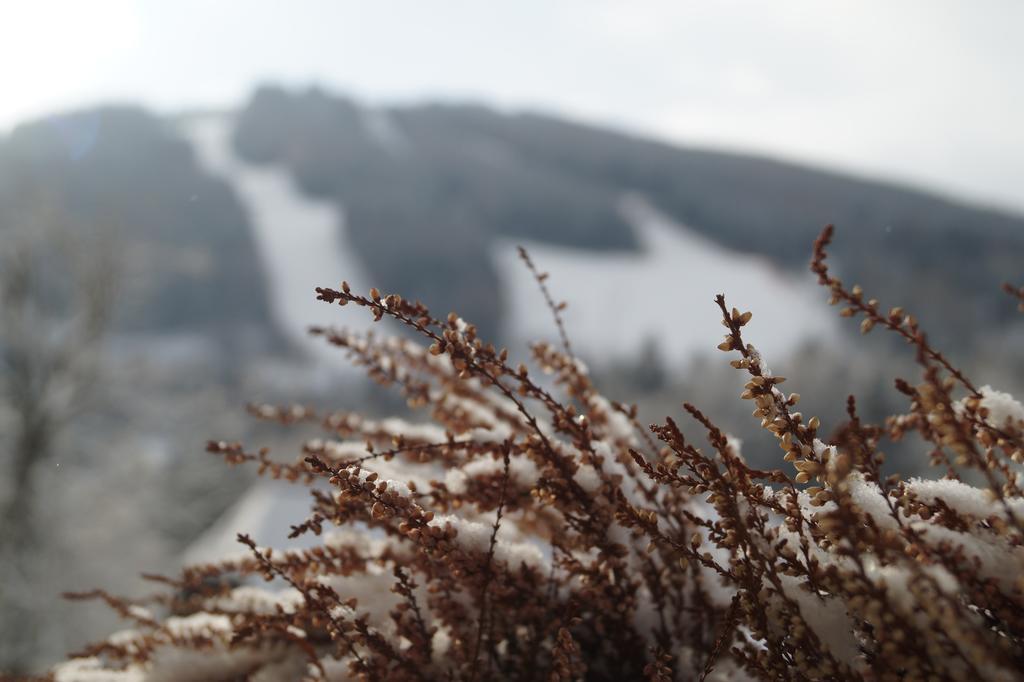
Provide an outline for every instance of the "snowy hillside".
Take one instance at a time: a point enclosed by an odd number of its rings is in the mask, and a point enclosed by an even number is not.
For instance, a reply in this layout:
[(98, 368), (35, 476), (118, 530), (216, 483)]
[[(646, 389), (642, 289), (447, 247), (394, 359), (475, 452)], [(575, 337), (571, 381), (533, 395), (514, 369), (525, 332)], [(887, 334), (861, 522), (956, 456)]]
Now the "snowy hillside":
[[(830, 312), (810, 275), (798, 278), (776, 267), (765, 258), (732, 252), (673, 222), (637, 197), (626, 197), (621, 210), (640, 235), (643, 249), (638, 253), (597, 254), (536, 243), (526, 245), (539, 269), (551, 273), (548, 283), (556, 298), (570, 302), (564, 314), (568, 332), (578, 352), (589, 361), (598, 358), (621, 360), (629, 358), (648, 341), (655, 340), (665, 362), (673, 369), (680, 369), (697, 354), (711, 352), (721, 340), (720, 312), (714, 302), (715, 294), (724, 293), (729, 304), (756, 312), (749, 328), (749, 339), (771, 358), (778, 358), (808, 339), (829, 337), (835, 332)], [(553, 322), (535, 282), (520, 260), (513, 244), (501, 243), (493, 254), (506, 287), (510, 314), (506, 327), (516, 343), (555, 338)]]
[[(637, 253), (597, 253), (536, 243), (527, 245), (539, 266), (551, 273), (550, 283), (559, 298), (571, 302), (565, 318), (578, 351), (586, 358), (624, 359), (634, 355), (651, 339), (656, 339), (664, 360), (677, 370), (696, 354), (715, 348), (720, 332), (713, 296), (722, 289), (731, 303), (759, 312), (750, 330), (759, 345), (774, 357), (804, 340), (831, 334), (831, 320), (809, 278), (796, 278), (760, 257), (738, 254), (676, 224), (635, 196), (622, 200), (622, 213), (641, 235), (643, 250)], [(232, 119), (223, 116), (192, 119), (183, 128), (204, 167), (233, 186), (249, 213), (272, 294), (272, 310), (281, 329), (300, 346), (335, 364), (343, 361), (339, 354), (304, 335), (310, 324), (336, 324), (365, 329), (370, 324), (368, 316), (335, 311), (314, 300), (313, 288), (323, 284), (334, 285), (343, 278), (365, 291), (371, 284), (347, 240), (344, 218), (332, 203), (308, 197), (297, 190), (286, 168), (250, 165), (236, 156), (231, 145)], [(517, 257), (516, 244), (500, 240), (492, 251), (509, 308), (504, 326), (507, 342), (520, 347), (531, 341), (553, 337), (553, 324), (534, 281)], [(791, 325), (757, 325), (757, 319), (790, 319)], [(608, 320), (608, 310), (615, 310), (615, 320)]]
[(305, 331), (312, 325), (342, 325), (355, 330), (366, 328), (372, 323), (367, 315), (342, 314), (315, 299), (315, 286), (336, 286), (343, 278), (364, 291), (369, 285), (361, 264), (347, 243), (344, 216), (331, 203), (314, 200), (298, 192), (286, 169), (248, 164), (236, 156), (231, 143), (233, 118), (227, 116), (210, 116), (187, 120), (181, 130), (192, 145), (202, 166), (210, 173), (226, 181), (236, 192), (249, 215), (267, 280), (273, 314), (279, 329), (299, 347), (333, 364), (348, 365), (342, 355), (319, 340), (310, 338)]

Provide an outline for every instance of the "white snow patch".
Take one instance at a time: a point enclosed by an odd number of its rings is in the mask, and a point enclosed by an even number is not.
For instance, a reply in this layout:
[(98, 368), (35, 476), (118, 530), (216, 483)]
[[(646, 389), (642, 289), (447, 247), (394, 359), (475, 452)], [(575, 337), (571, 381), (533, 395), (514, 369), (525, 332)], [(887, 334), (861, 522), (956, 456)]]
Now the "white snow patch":
[(367, 311), (347, 309), (343, 312), (316, 299), (315, 286), (338, 287), (344, 278), (359, 292), (370, 288), (361, 262), (346, 240), (344, 215), (334, 203), (305, 196), (297, 189), (287, 168), (250, 165), (235, 155), (231, 142), (234, 122), (231, 116), (211, 116), (191, 119), (182, 125), (182, 134), (193, 146), (199, 162), (207, 171), (230, 184), (246, 209), (254, 229), (256, 243), (265, 267), (272, 310), (280, 329), (300, 347), (318, 359), (326, 359), (336, 368), (350, 368), (343, 354), (320, 339), (310, 338), (306, 332), (309, 326), (343, 326), (353, 331), (366, 330), (373, 322)]
[(290, 526), (299, 524), (310, 515), (312, 500), (307, 486), (265, 479), (258, 482), (192, 544), (188, 548), (183, 557), (184, 564), (215, 562), (241, 552), (243, 556), (251, 556), (248, 552), (236, 539), (238, 533), (248, 533), (259, 545), (273, 547), (279, 550), (309, 547), (321, 543), (321, 539), (310, 533), (291, 540), (287, 537), (291, 531)]
[[(550, 273), (548, 285), (556, 298), (570, 302), (564, 316), (568, 332), (577, 350), (589, 360), (634, 357), (648, 339), (656, 339), (668, 368), (682, 370), (697, 352), (713, 353), (724, 332), (714, 295), (724, 292), (728, 305), (755, 313), (746, 333), (747, 340), (772, 357), (784, 357), (808, 339), (836, 337), (825, 293), (816, 289), (810, 276), (797, 278), (777, 268), (765, 258), (733, 252), (676, 223), (636, 197), (624, 198), (622, 211), (637, 232), (643, 250), (637, 253), (600, 253), (533, 243), (525, 244), (540, 269)], [(510, 314), (505, 325), (515, 343), (554, 338), (556, 331), (535, 281), (519, 259), (514, 244), (505, 241), (497, 246), (492, 254), (506, 288)]]
[[(982, 396), (980, 403), (987, 411), (986, 422), (991, 426), (998, 429), (1006, 426), (1008, 422), (1016, 426), (1024, 421), (1024, 406), (1011, 395), (994, 389), (990, 385), (985, 385), (978, 390)], [(953, 404), (954, 411), (961, 416), (964, 412), (964, 404), (967, 397)]]
[[(513, 569), (523, 565), (540, 570), (545, 568), (547, 561), (537, 542), (533, 539), (520, 540), (520, 535), (511, 520), (505, 519), (499, 528), (494, 549), (496, 559), (505, 563)], [(457, 543), (466, 551), (485, 553), (489, 551), (491, 536), (493, 532), (493, 517), (486, 522), (469, 520), (453, 515), (442, 515), (434, 518), (429, 525), (443, 528), (446, 524), (450, 524), (457, 532)]]

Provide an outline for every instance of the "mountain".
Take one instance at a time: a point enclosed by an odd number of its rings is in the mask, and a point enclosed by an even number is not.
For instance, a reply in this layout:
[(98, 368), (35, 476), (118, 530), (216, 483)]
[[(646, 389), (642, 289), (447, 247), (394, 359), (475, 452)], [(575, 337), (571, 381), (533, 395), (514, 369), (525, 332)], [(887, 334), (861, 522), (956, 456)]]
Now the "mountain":
[[(799, 346), (802, 341), (829, 333), (834, 319), (818, 301), (820, 294), (806, 278), (791, 276), (764, 258), (728, 250), (659, 214), (635, 196), (619, 201), (615, 214), (637, 237), (637, 248), (596, 251), (542, 241), (495, 237), (480, 261), (494, 268), (495, 282), (477, 313), (493, 324), (500, 312), (501, 340), (521, 353), (528, 342), (550, 337), (554, 329), (550, 313), (533, 277), (518, 256), (517, 243), (526, 243), (538, 264), (551, 272), (550, 287), (573, 304), (563, 314), (577, 351), (588, 361), (598, 359), (602, 365), (625, 360), (653, 341), (662, 360), (680, 369), (697, 353), (717, 345), (719, 314), (710, 299), (718, 290), (758, 310), (757, 343), (772, 355)], [(343, 204), (303, 193), (293, 180), (287, 165), (275, 164), (254, 165), (241, 158), (230, 137), (239, 127), (231, 115), (192, 116), (180, 126), (204, 167), (236, 191), (251, 220), (270, 286), (272, 310), (294, 343), (335, 366), (347, 362), (338, 352), (304, 333), (308, 325), (340, 324), (365, 331), (372, 323), (367, 315), (341, 313), (314, 300), (309, 293), (316, 284), (333, 283), (343, 277), (363, 292), (381, 280), (368, 274), (353, 241), (348, 198)], [(424, 263), (431, 280), (441, 287), (449, 283), (447, 271), (430, 271), (430, 262)], [(777, 317), (800, 318), (801, 324), (774, 325), (760, 323)], [(449, 309), (461, 310), (472, 322), (480, 319), (457, 304)], [(463, 291), (454, 287), (445, 300), (457, 299)], [(385, 247), (390, 252), (403, 253), (403, 244)], [(615, 324), (609, 324), (608, 308), (615, 309)], [(453, 253), (461, 253), (462, 243), (448, 246)], [(651, 296), (650, 291), (669, 291), (669, 296)], [(503, 309), (496, 304), (504, 298), (509, 302)], [(408, 274), (424, 278), (422, 269)]]
[(736, 252), (760, 255), (791, 271), (805, 271), (811, 243), (825, 223), (836, 223), (841, 231), (832, 253), (846, 279), (863, 282), (886, 303), (905, 305), (945, 342), (963, 343), (963, 328), (1002, 327), (1012, 319), (1013, 307), (1000, 298), (997, 286), (1020, 276), (1019, 255), (1024, 252), (1024, 218), (958, 203), (928, 193), (763, 158), (680, 147), (537, 114), (504, 114), (479, 106), (441, 105), (370, 107), (319, 90), (291, 91), (267, 86), (258, 90), (238, 115), (235, 142), (240, 155), (254, 164), (285, 164), (304, 193), (336, 202), (344, 211), (352, 244), (382, 289), (410, 292), (442, 307), (461, 310), (490, 330), (497, 329), (505, 302), (488, 252), (495, 239), (528, 240), (598, 252), (630, 252), (641, 248), (636, 231), (620, 210), (620, 198), (627, 193), (638, 195), (671, 219)]
[(50, 235), (60, 239), (89, 235), (102, 237), (120, 273), (116, 328), (126, 333), (210, 333), (227, 338), (244, 329), (271, 330), (265, 286), (249, 220), (231, 187), (201, 170), (191, 149), (171, 122), (135, 107), (105, 107), (56, 116), (21, 126), (0, 141), (0, 234), (50, 230)]
[[(1019, 278), (1019, 255), (1024, 252), (1024, 218), (959, 203), (919, 191), (763, 158), (681, 147), (534, 113), (505, 114), (482, 106), (446, 104), (371, 106), (317, 89), (260, 88), (236, 111), (223, 115), (221, 168), (186, 119), (161, 117), (134, 107), (107, 107), (55, 116), (21, 126), (0, 141), (0, 231), (34, 223), (41, 206), (56, 205), (76, 230), (112, 229), (129, 274), (118, 319), (122, 331), (217, 333), (245, 329), (273, 340), (305, 318), (307, 289), (346, 277), (422, 299), (441, 313), (456, 309), (489, 335), (516, 340), (525, 327), (509, 297), (525, 288), (510, 281), (507, 253), (515, 242), (551, 250), (556, 257), (590, 254), (595, 270), (573, 269), (573, 283), (562, 289), (577, 299), (591, 289), (636, 305), (627, 287), (638, 259), (664, 243), (623, 207), (638, 202), (679, 236), (676, 271), (661, 258), (660, 312), (686, 325), (690, 309), (679, 304), (682, 282), (691, 289), (698, 264), (716, 263), (704, 276), (710, 294), (748, 270), (763, 273), (750, 286), (782, 304), (773, 313), (795, 329), (821, 326), (804, 312), (817, 302), (792, 292), (805, 285), (810, 244), (825, 222), (837, 223), (840, 232), (832, 254), (845, 280), (862, 282), (885, 303), (913, 310), (941, 343), (973, 349), (972, 328), (980, 335), (1008, 328), (1014, 309), (997, 293), (1000, 282)], [(316, 250), (289, 254), (289, 242), (316, 233)], [(268, 289), (289, 281), (289, 298), (275, 301)], [(616, 286), (590, 286), (602, 278), (618, 278)], [(671, 332), (659, 326), (628, 337)], [(600, 330), (584, 325), (588, 337), (601, 337)]]

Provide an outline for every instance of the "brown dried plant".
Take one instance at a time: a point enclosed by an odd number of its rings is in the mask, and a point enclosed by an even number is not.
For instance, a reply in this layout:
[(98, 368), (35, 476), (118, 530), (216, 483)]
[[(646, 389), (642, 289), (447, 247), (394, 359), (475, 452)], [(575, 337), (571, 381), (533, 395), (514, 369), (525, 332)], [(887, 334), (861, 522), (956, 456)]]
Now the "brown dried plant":
[[(1018, 479), (1024, 448), (1024, 408), (1009, 396), (974, 384), (926, 339), (914, 318), (897, 307), (888, 311), (830, 274), (825, 255), (834, 231), (828, 226), (815, 244), (811, 267), (845, 317), (860, 317), (863, 332), (883, 326), (912, 345), (924, 374), (916, 383), (896, 380), (910, 407), (881, 424), (864, 423), (850, 395), (847, 419), (825, 440), (819, 418), (797, 411), (798, 394), (787, 394), (743, 331), (752, 316), (716, 297), (726, 334), (719, 348), (748, 379), (742, 397), (782, 451), (785, 468), (758, 471), (746, 464), (737, 443), (688, 402), (686, 429), (673, 418), (644, 430), (634, 409), (602, 398), (573, 352), (544, 278), (524, 254), (554, 314), (564, 347), (536, 343), (531, 358), (545, 379), (478, 337), (475, 328), (454, 314), (438, 320), (422, 305), (393, 294), (317, 288), (325, 304), (352, 305), (411, 329), (419, 341), (317, 329), (312, 331), (346, 352), (379, 383), (395, 387), (432, 422), (416, 424), (299, 407), (252, 406), (253, 415), (285, 425), (319, 424), (326, 437), (304, 442), (297, 462), (284, 464), (236, 443), (210, 442), (208, 450), (234, 464), (252, 462), (266, 475), (309, 486), (314, 503), (307, 519), (296, 519), (292, 534), (323, 537), (312, 549), (277, 551), (240, 534), (244, 552), (217, 563), (188, 567), (176, 578), (150, 576), (166, 589), (143, 599), (124, 599), (100, 590), (71, 597), (102, 599), (134, 627), (84, 649), (51, 673), (56, 680), (575, 680), (849, 680), (1017, 679), (1024, 668), (1024, 505)], [(923, 480), (883, 474), (880, 442), (913, 432), (924, 438), (942, 478)]]

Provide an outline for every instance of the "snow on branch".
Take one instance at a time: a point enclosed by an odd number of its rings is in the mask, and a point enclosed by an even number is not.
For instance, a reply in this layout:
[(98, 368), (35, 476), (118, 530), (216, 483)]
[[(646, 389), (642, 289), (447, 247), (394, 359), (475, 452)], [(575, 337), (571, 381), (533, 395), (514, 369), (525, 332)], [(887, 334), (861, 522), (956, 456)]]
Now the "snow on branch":
[[(187, 567), (180, 576), (159, 578), (164, 591), (143, 601), (95, 591), (78, 597), (103, 599), (133, 626), (86, 649), (51, 672), (55, 680), (464, 680), (507, 679), (700, 680), (1017, 679), (1024, 664), (1024, 501), (1018, 481), (1024, 450), (1024, 407), (1011, 396), (972, 381), (926, 339), (915, 318), (898, 307), (885, 311), (858, 286), (848, 287), (827, 268), (831, 226), (816, 241), (811, 267), (844, 317), (859, 318), (862, 332), (885, 328), (912, 346), (922, 369), (918, 383), (896, 382), (910, 408), (881, 425), (864, 423), (852, 395), (847, 402), (848, 422), (824, 425), (774, 373), (744, 332), (752, 315), (716, 297), (726, 335), (718, 347), (747, 381), (742, 394), (759, 425), (782, 451), (777, 469), (750, 468), (736, 441), (689, 402), (681, 418), (643, 429), (636, 410), (603, 397), (573, 353), (559, 311), (541, 275), (525, 254), (559, 326), (562, 348), (537, 343), (527, 364), (479, 338), (475, 326), (455, 315), (439, 319), (422, 305), (395, 295), (318, 287), (318, 299), (402, 324), (417, 338), (382, 339), (327, 329), (313, 330), (383, 384), (395, 388), (424, 418), (418, 421), (378, 420), (299, 407), (251, 406), (252, 415), (288, 426), (318, 424), (325, 436), (301, 441), (295, 462), (278, 462), (235, 443), (212, 441), (208, 450), (235, 465), (255, 464), (263, 474), (311, 486), (311, 516), (295, 520), (294, 534), (323, 535), (314, 548), (279, 552), (243, 535), (244, 551), (219, 563)], [(884, 473), (880, 443), (914, 431), (927, 443), (939, 477), (906, 479)]]

